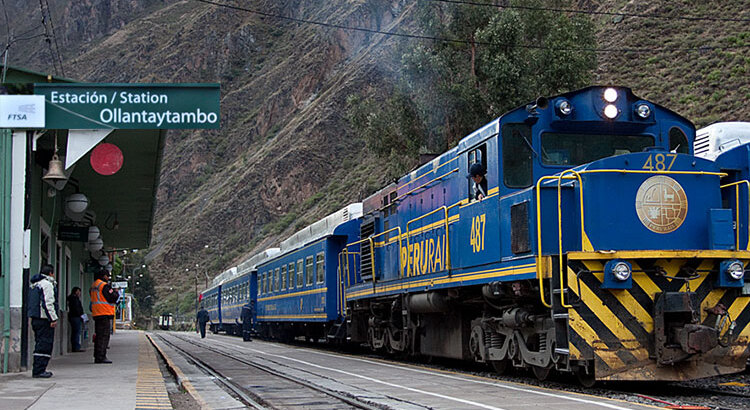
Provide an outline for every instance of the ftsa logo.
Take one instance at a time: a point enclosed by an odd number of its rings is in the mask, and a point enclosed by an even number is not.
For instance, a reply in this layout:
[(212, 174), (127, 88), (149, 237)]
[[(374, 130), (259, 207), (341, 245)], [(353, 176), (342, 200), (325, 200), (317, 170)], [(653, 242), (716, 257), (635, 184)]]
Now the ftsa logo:
[(18, 106), (19, 113), (9, 113), (7, 120), (12, 121), (20, 121), (28, 119), (26, 114), (33, 114), (36, 112), (34, 104), (24, 104)]

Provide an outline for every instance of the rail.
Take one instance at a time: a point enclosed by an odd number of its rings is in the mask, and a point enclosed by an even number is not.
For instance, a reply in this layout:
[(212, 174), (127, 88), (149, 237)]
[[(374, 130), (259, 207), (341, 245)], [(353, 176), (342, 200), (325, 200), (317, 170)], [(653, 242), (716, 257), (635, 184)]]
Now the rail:
[[(585, 223), (583, 203), (584, 190), (581, 175), (585, 174), (608, 173), (631, 174), (676, 175), (703, 175), (723, 177), (728, 174), (721, 172), (693, 171), (679, 171), (663, 170), (659, 171), (641, 170), (607, 169), (586, 170), (580, 171), (568, 169), (555, 176), (546, 176), (539, 178), (536, 184), (537, 245), (537, 276), (539, 284), (540, 299), (544, 306), (551, 307), (552, 299), (548, 304), (544, 296), (542, 264), (541, 205), (540, 195), (542, 182), (548, 180), (557, 180), (558, 240), (561, 306), (568, 308), (573, 306), (565, 304), (563, 281), (562, 218), (561, 188), (563, 179), (576, 179), (579, 184), (579, 201), (581, 240), (581, 251), (594, 251), (593, 245), (587, 239), (585, 231)], [(569, 173), (576, 174), (573, 176), (565, 176)], [(750, 181), (747, 187), (750, 191)]]
[[(746, 180), (743, 180), (719, 186), (722, 189), (727, 188), (733, 186), (735, 187), (736, 211), (735, 219), (736, 227), (735, 231), (736, 233), (736, 250), (739, 250), (740, 246), (739, 230), (740, 225), (739, 220), (739, 186), (743, 184), (747, 187), (748, 191), (748, 195), (750, 199), (750, 181)], [(748, 246), (747, 250), (750, 250), (750, 202), (748, 205)]]

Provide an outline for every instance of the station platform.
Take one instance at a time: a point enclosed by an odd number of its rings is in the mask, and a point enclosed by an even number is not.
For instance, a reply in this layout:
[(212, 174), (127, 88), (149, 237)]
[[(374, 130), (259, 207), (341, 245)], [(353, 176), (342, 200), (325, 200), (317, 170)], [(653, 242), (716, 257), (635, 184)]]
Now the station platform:
[(111, 337), (108, 357), (114, 364), (94, 364), (92, 345), (86, 352), (74, 353), (54, 357), (47, 368), (54, 374), (50, 379), (32, 378), (31, 371), (0, 375), (0, 408), (5, 410), (26, 409), (79, 409), (106, 410), (125, 409), (172, 409), (164, 378), (161, 372), (155, 351), (144, 332), (133, 330), (119, 330)]

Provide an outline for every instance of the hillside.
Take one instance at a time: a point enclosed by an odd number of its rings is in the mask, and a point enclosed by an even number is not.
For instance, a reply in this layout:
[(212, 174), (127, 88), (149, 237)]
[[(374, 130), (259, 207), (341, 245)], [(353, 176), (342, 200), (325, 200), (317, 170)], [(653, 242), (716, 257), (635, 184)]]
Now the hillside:
[[(165, 149), (152, 247), (149, 251), (150, 268), (162, 289), (174, 282), (187, 293), (194, 277), (181, 277), (187, 268), (215, 274), (322, 216), (368, 194), (386, 182), (394, 167), (367, 151), (363, 140), (352, 133), (345, 119), (346, 97), (355, 93), (386, 95), (399, 77), (399, 45), (408, 47), (410, 42), (383, 35), (290, 22), (191, 1), (133, 0), (84, 0), (73, 2), (49, 0), (66, 77), (89, 82), (220, 82), (222, 86), (222, 129), (218, 131), (170, 131)], [(614, 51), (598, 53), (597, 83), (629, 86), (638, 95), (664, 105), (702, 125), (721, 120), (750, 120), (750, 30), (745, 22), (628, 17), (594, 14), (599, 48)], [(343, 0), (321, 2), (260, 0), (234, 3), (275, 14), (365, 28), (408, 32), (414, 29), (413, 1)], [(748, 1), (723, 1), (709, 7), (686, 1), (581, 1), (577, 7), (588, 10), (681, 16), (707, 16), (750, 19)], [(41, 37), (17, 42), (10, 49), (9, 64), (55, 73), (49, 49)], [(11, 24), (14, 33), (39, 33), (39, 11), (22, 0), (4, 0), (14, 18)], [(666, 51), (661, 48), (727, 46), (745, 46), (730, 50)], [(625, 52), (621, 49), (651, 49), (644, 52)]]

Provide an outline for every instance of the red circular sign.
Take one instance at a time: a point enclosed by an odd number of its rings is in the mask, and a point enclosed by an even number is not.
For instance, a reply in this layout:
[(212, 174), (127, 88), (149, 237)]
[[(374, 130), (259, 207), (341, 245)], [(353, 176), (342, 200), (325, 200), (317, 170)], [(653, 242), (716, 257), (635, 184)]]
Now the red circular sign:
[(115, 174), (121, 169), (124, 159), (122, 152), (116, 145), (108, 143), (103, 143), (94, 148), (90, 158), (90, 162), (94, 170), (98, 173), (106, 176)]

